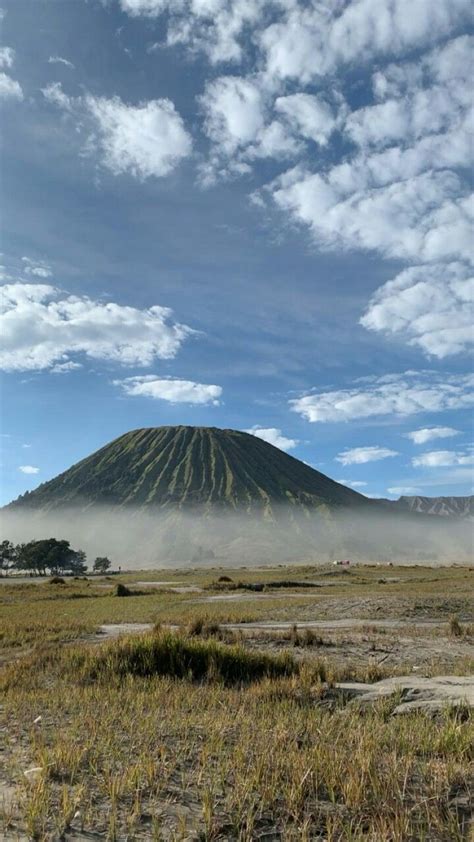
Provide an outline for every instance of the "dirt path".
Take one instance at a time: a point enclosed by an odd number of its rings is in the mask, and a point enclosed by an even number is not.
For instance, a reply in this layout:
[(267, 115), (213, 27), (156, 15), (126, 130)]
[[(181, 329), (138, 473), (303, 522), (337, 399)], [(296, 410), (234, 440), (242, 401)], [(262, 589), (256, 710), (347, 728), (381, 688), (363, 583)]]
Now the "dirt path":
[(346, 619), (303, 621), (292, 620), (278, 622), (268, 621), (228, 624), (222, 624), (224, 628), (234, 630), (281, 631), (290, 630), (295, 624), (300, 629), (319, 629), (323, 630), (388, 628), (393, 629), (413, 628), (415, 626), (431, 628), (441, 625), (440, 621), (435, 620), (391, 619), (382, 620), (382, 619), (371, 620), (355, 618)]
[[(391, 619), (383, 620), (370, 620), (350, 618), (344, 620), (340, 619), (332, 620), (308, 621), (301, 622), (295, 621), (286, 621), (278, 622), (268, 621), (241, 623), (220, 623), (221, 628), (232, 631), (271, 632), (288, 631), (295, 625), (300, 629), (342, 630), (375, 629), (400, 629), (418, 627), (424, 627), (431, 629), (441, 625), (440, 621), (432, 620), (395, 620)], [(153, 623), (120, 623), (116, 624), (104, 624), (100, 626), (98, 634), (101, 639), (112, 638), (129, 634), (142, 633), (153, 629)], [(176, 625), (166, 626), (173, 630), (180, 628)]]

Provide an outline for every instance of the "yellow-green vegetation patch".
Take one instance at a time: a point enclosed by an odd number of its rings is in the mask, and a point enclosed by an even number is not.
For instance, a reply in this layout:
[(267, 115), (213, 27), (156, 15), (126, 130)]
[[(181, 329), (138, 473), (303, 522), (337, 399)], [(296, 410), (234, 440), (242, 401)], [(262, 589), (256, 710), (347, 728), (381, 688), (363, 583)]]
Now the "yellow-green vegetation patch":
[[(437, 618), (447, 623), (455, 614), (464, 630), (472, 621), (473, 571), (463, 567), (441, 568), (413, 567), (385, 568), (357, 565), (348, 572), (337, 568), (306, 565), (257, 569), (170, 571), (143, 571), (105, 578), (91, 577), (88, 581), (65, 578), (65, 584), (52, 584), (46, 579), (40, 583), (23, 584), (5, 580), (0, 584), (0, 648), (25, 647), (50, 641), (67, 641), (96, 632), (103, 623), (166, 623), (185, 625), (202, 616), (213, 622), (224, 623), (281, 620), (296, 622), (338, 617), (383, 618), (402, 616), (408, 618)], [(147, 588), (139, 583), (154, 580), (204, 588), (202, 593), (182, 593), (173, 591), (170, 584)], [(132, 593), (124, 599), (117, 595), (117, 584), (123, 584)], [(222, 585), (232, 586), (240, 583), (246, 586), (243, 590), (223, 592)], [(317, 588), (297, 587), (297, 582), (313, 582), (322, 586)], [(267, 587), (272, 583), (290, 582), (293, 587)], [(231, 600), (208, 601), (209, 597), (232, 596)], [(248, 589), (260, 584), (264, 592)], [(232, 581), (218, 582), (224, 576)], [(380, 582), (384, 577), (397, 580)]]
[[(76, 834), (101, 833), (108, 839), (198, 839), (242, 842), (262, 837), (296, 841), (321, 839), (379, 842), (426, 840), (441, 842), (466, 839), (468, 823), (467, 799), (472, 785), (473, 731), (467, 710), (446, 710), (435, 719), (419, 712), (393, 718), (397, 697), (382, 701), (363, 711), (340, 704), (324, 705), (328, 686), (321, 672), (304, 666), (290, 675), (227, 683), (211, 671), (200, 677), (183, 674), (183, 653), (203, 652), (201, 642), (183, 640), (184, 650), (177, 649), (176, 675), (156, 675), (154, 656), (159, 651), (170, 660), (170, 636), (159, 634), (140, 640), (118, 642), (85, 655), (76, 647), (37, 656), (9, 667), (10, 679), (0, 717), (5, 736), (4, 767), (9, 786), (17, 787), (3, 818), (2, 833), (22, 832), (39, 842), (59, 838), (72, 829)], [(88, 673), (91, 664), (100, 665), (99, 674)], [(149, 647), (161, 641), (151, 661)], [(137, 651), (142, 667), (135, 673)]]
[(227, 646), (211, 639), (207, 640), (190, 639), (185, 636), (158, 630), (154, 633), (123, 639), (92, 651), (78, 650), (69, 653), (65, 665), (86, 680), (112, 681), (130, 676), (148, 677), (163, 676), (193, 680), (219, 680), (229, 684), (291, 675), (297, 671), (297, 665), (288, 653), (273, 655), (249, 651), (240, 645)]

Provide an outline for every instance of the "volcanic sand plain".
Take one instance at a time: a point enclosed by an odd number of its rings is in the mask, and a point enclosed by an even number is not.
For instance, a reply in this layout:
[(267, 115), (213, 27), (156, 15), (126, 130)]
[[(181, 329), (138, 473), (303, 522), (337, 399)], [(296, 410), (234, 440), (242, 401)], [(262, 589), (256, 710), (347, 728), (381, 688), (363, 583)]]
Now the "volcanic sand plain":
[[(465, 698), (426, 700), (426, 678), (445, 676), (451, 687), (473, 673), (473, 569), (465, 566), (355, 565), (349, 568), (309, 565), (267, 568), (159, 570), (63, 581), (0, 580), (1, 747), (0, 800), (0, 838), (7, 840), (148, 840), (447, 840), (469, 839), (472, 834), (472, 713), (467, 702), (473, 686), (455, 691)], [(379, 682), (394, 677), (401, 682), (384, 690)], [(371, 685), (376, 690), (368, 704), (362, 685)], [(127, 596), (116, 596), (117, 584), (125, 585)]]

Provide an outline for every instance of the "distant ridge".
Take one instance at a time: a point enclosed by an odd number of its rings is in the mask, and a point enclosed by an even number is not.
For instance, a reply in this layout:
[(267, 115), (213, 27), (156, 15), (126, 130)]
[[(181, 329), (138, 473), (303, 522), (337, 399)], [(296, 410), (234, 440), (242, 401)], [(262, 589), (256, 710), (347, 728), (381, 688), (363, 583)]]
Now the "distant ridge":
[(401, 496), (397, 501), (393, 501), (393, 505), (398, 509), (432, 515), (446, 517), (451, 517), (474, 518), (474, 495), (469, 496), (448, 496), (438, 497), (416, 496)]
[(371, 507), (372, 502), (360, 494), (342, 485), (257, 437), (243, 432), (212, 427), (165, 426), (134, 430), (121, 436), (53, 479), (10, 504), (9, 509), (27, 508), (47, 511), (76, 506), (83, 509), (98, 505), (143, 508), (166, 508), (200, 507), (271, 511), (282, 504), (302, 509)]

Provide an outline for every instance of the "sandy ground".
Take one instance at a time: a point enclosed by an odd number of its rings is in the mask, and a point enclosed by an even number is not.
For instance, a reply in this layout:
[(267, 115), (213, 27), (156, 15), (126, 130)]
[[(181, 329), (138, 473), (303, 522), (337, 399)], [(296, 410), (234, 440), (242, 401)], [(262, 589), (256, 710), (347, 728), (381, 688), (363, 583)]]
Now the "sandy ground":
[[(349, 662), (359, 666), (369, 665), (397, 670), (402, 665), (419, 674), (429, 670), (434, 661), (448, 671), (465, 659), (474, 657), (474, 646), (471, 638), (454, 638), (449, 635), (448, 626), (435, 620), (378, 620), (368, 621), (362, 618), (298, 622), (296, 627), (300, 633), (307, 629), (319, 633), (313, 647), (293, 646), (288, 636), (296, 623), (289, 621), (220, 624), (221, 629), (240, 634), (248, 647), (274, 652), (290, 645), (296, 657), (327, 658), (340, 667)], [(153, 624), (125, 623), (102, 625), (98, 634), (87, 639), (95, 643), (129, 634), (142, 633), (153, 629)]]
[[(349, 664), (361, 669), (361, 676), (373, 668), (380, 675), (394, 676), (370, 684), (348, 681), (337, 683), (334, 688), (335, 697), (344, 699), (348, 705), (369, 705), (378, 699), (395, 695), (393, 713), (400, 716), (418, 708), (434, 714), (443, 706), (451, 703), (474, 706), (474, 677), (466, 675), (465, 662), (474, 656), (474, 638), (467, 635), (453, 637), (449, 630), (449, 618), (456, 613), (464, 626), (472, 622), (469, 586), (446, 592), (412, 594), (408, 590), (402, 593), (399, 589), (381, 594), (376, 580), (371, 594), (343, 593), (321, 594), (318, 589), (256, 593), (247, 591), (207, 594), (195, 574), (172, 581), (163, 576), (162, 580), (150, 581), (143, 572), (144, 579), (126, 583), (133, 587), (148, 589), (165, 588), (169, 592), (191, 594), (182, 604), (202, 605), (202, 614), (206, 615), (208, 603), (244, 603), (260, 600), (275, 600), (275, 607), (265, 607), (265, 612), (273, 619), (244, 623), (220, 623), (220, 629), (231, 633), (251, 649), (273, 653), (289, 647), (296, 659), (316, 659), (344, 668)], [(124, 635), (145, 633), (153, 628), (153, 623), (132, 623), (103, 624), (98, 632), (73, 642), (96, 646)], [(163, 803), (163, 817), (175, 826), (181, 815), (191, 821), (194, 811), (197, 825), (203, 808), (191, 799), (181, 803)], [(0, 774), (0, 809), (15, 797), (16, 788)], [(104, 837), (99, 834), (86, 834), (73, 827), (67, 833), (68, 842), (90, 842)], [(28, 836), (18, 833), (3, 837), (0, 832), (0, 842), (27, 842)], [(304, 644), (306, 630), (312, 630), (315, 638), (311, 646)], [(295, 624), (302, 643), (295, 647), (293, 628)], [(106, 589), (113, 590), (116, 583), (112, 580), (103, 583)], [(396, 585), (400, 577), (391, 577), (384, 582)], [(14, 581), (32, 583), (28, 576)], [(281, 838), (265, 835), (266, 842)], [(151, 837), (145, 827), (143, 839)], [(5, 653), (5, 663), (12, 653)], [(300, 604), (295, 608), (295, 596)]]

